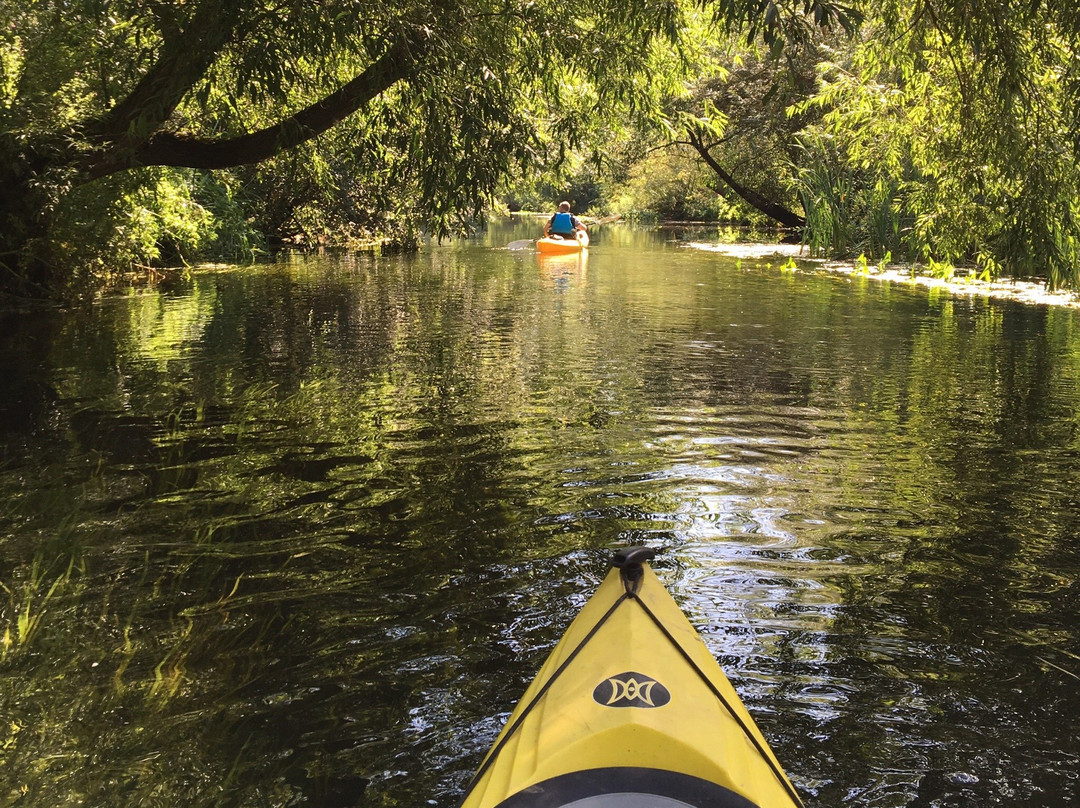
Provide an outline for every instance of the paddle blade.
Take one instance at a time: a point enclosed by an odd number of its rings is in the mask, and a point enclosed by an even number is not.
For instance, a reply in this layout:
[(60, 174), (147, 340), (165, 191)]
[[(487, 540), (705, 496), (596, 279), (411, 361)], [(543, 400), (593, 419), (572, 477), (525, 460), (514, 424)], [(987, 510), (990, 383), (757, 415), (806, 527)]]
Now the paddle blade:
[(505, 249), (518, 251), (523, 250), (532, 249), (536, 239), (522, 239), (508, 243)]

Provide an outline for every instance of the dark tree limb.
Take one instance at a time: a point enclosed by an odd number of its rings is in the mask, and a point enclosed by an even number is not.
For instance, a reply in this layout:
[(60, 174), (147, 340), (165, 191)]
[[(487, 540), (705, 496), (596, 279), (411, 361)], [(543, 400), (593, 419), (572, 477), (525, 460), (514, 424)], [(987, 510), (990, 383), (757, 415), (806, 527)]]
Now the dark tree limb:
[(157, 60), (127, 96), (98, 119), (87, 126), (86, 133), (93, 142), (107, 144), (107, 148), (134, 148), (144, 142), (168, 120), (184, 97), (207, 72), (236, 33), (244, 4), (237, 0), (203, 0), (182, 29), (174, 28), (166, 34)]
[(688, 131), (689, 143), (699, 154), (712, 171), (736, 194), (755, 209), (786, 227), (797, 229), (805, 228), (805, 218), (770, 200), (759, 193), (738, 183), (716, 160), (711, 154), (700, 133)]
[(319, 135), (363, 107), (396, 83), (409, 76), (418, 68), (426, 49), (423, 43), (402, 37), (364, 71), (339, 89), (275, 125), (239, 137), (209, 140), (164, 131), (154, 134), (135, 150), (110, 152), (87, 165), (87, 178), (93, 179), (138, 166), (163, 166), (218, 169), (261, 162)]

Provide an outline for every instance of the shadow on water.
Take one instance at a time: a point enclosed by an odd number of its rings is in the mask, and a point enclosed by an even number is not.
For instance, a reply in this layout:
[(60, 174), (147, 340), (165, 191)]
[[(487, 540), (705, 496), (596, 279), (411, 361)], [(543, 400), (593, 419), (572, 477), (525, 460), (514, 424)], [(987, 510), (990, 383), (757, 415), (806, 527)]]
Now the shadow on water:
[(522, 235), (523, 224), (411, 257), (294, 259), (271, 267), (200, 274), (176, 289), (107, 300), (90, 310), (55, 316), (47, 330), (30, 320), (6, 320), (0, 340), (5, 418), (0, 469), (0, 715), (1, 803), (32, 806), (83, 804), (450, 806), (532, 674), (600, 579), (610, 548), (641, 542), (664, 548), (659, 572), (698, 626), (811, 806), (1064, 805), (1077, 795), (1080, 747), (1073, 729), (1080, 670), (1076, 478), (1080, 353), (1075, 313), (957, 299), (852, 279), (811, 277), (681, 249), (667, 231), (601, 230), (587, 258), (559, 264), (498, 248)]

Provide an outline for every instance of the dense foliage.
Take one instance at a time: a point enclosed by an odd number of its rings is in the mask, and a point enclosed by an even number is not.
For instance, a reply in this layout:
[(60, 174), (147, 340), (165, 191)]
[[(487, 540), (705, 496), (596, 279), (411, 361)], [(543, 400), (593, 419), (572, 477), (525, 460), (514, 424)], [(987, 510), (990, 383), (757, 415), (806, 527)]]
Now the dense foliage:
[[(621, 4), (584, 0), (570, 9), (552, 0), (406, 2), (390, 6), (355, 0), (279, 4), (236, 0), (77, 2), (2, 0), (0, 12), (8, 23), (0, 34), (0, 244), (7, 292), (51, 295), (71, 280), (55, 225), (70, 220), (69, 236), (82, 228), (106, 245), (154, 243), (156, 249), (208, 243), (222, 237), (221, 220), (232, 220), (225, 239), (244, 245), (267, 222), (297, 228), (305, 200), (269, 190), (299, 192), (307, 182), (364, 218), (419, 211), (438, 233), (448, 233), (483, 206), (507, 176), (559, 158), (596, 128), (597, 120), (647, 105), (661, 52), (675, 59), (688, 10), (679, 0), (637, 0)], [(716, 5), (714, 18), (725, 25), (779, 42), (787, 21), (811, 6), (824, 21), (839, 13), (822, 2), (762, 5), (755, 0), (734, 0)], [(128, 198), (146, 188), (166, 188), (165, 197), (211, 214), (182, 235), (159, 223), (130, 238), (116, 235), (139, 205)], [(314, 140), (311, 164), (300, 168), (286, 160), (270, 170), (210, 180), (193, 173), (259, 164)], [(64, 209), (72, 190), (79, 199), (75, 213)], [(76, 191), (94, 182), (86, 196)]]
[[(586, 0), (569, 9), (553, 0), (448, 0), (380, 6), (361, 0), (274, 4), (233, 0), (76, 2), (0, 0), (0, 153), (0, 292), (52, 297), (74, 286), (93, 286), (119, 265), (186, 260), (198, 254), (251, 256), (275, 240), (311, 244), (328, 231), (357, 242), (379, 234), (409, 244), (421, 225), (441, 235), (457, 231), (510, 186), (521, 204), (572, 193), (585, 205), (605, 191), (620, 204), (670, 215), (761, 216), (803, 231), (812, 249), (833, 254), (904, 255), (923, 262), (976, 262), (989, 272), (1044, 277), (1054, 286), (1080, 285), (1080, 208), (1077, 179), (1080, 11), (1065, 1), (870, 0), (861, 3), (647, 0), (618, 5)], [(615, 146), (621, 160), (618, 189), (602, 171)]]
[(725, 198), (785, 226), (799, 228), (813, 251), (836, 256), (901, 257), (950, 274), (954, 263), (976, 265), (980, 274), (1043, 278), (1052, 287), (1080, 287), (1080, 172), (1078, 168), (1078, 10), (1058, 2), (953, 4), (928, 0), (914, 4), (887, 2), (867, 3), (863, 22), (851, 37), (807, 29), (779, 53), (763, 54), (737, 39), (707, 51), (699, 66), (701, 77), (664, 101), (663, 118), (674, 154), (692, 145)]
[(820, 63), (821, 89), (809, 104), (826, 112), (821, 123), (799, 137), (806, 156), (799, 174), (812, 245), (823, 249), (903, 254), (924, 262), (974, 262), (991, 274), (1046, 277), (1051, 286), (1080, 286), (1080, 235), (1076, 113), (1071, 98), (1075, 94), (1076, 12), (1036, 2), (1012, 9), (998, 2), (967, 11), (971, 19), (960, 19), (948, 5), (925, 3), (914, 6), (886, 4), (851, 47)]

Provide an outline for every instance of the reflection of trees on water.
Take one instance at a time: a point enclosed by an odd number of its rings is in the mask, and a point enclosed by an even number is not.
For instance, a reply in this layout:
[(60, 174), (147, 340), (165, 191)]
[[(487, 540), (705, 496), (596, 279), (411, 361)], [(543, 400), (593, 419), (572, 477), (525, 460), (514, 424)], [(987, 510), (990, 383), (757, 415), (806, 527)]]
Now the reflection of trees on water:
[[(752, 689), (758, 672), (776, 682), (756, 697), (766, 712), (797, 705), (765, 723), (778, 734), (797, 775), (852, 783), (846, 763), (874, 758), (858, 745), (874, 742), (910, 772), (961, 767), (948, 745), (960, 710), (984, 727), (994, 706), (1019, 710), (1020, 697), (991, 687), (986, 705), (963, 702), (965, 676), (1016, 678), (1030, 673), (1031, 646), (1057, 647), (1076, 610), (1060, 569), (1078, 569), (1069, 548), (1078, 347), (1070, 314), (854, 288), (838, 281), (737, 271), (700, 256), (629, 265), (613, 245), (554, 295), (544, 267), (508, 254), (446, 250), (424, 257), (306, 262), (249, 273), (196, 276), (189, 291), (109, 301), (93, 314), (72, 315), (45, 352), (41, 412), (15, 437), (44, 459), (31, 495), (13, 470), (0, 471), (6, 497), (4, 579), (35, 603), (60, 580), (34, 642), (7, 653), (4, 701), (51, 730), (47, 748), (15, 738), (3, 756), (41, 805), (75, 789), (107, 802), (121, 788), (133, 799), (164, 792), (192, 805), (216, 783), (241, 800), (264, 788), (270, 805), (296, 796), (347, 803), (366, 787), (371, 795), (448, 798), (498, 723), (491, 713), (509, 705), (594, 579), (603, 549), (632, 539), (688, 548), (679, 560), (712, 547), (742, 554), (696, 561), (725, 566), (779, 600), (757, 606), (781, 631), (763, 638), (770, 653), (733, 677)], [(114, 750), (112, 768), (64, 764), (92, 757), (100, 745)], [(821, 687), (834, 689), (829, 720), (812, 706)], [(65, 673), (57, 688), (41, 687), (50, 664)], [(1049, 688), (1038, 709), (1047, 710), (1068, 697)], [(905, 794), (923, 781), (903, 773), (895, 789)], [(768, 517), (792, 547), (761, 532)], [(6, 603), (4, 620), (28, 601), (17, 593)], [(31, 777), (35, 759), (52, 754), (50, 769)]]

